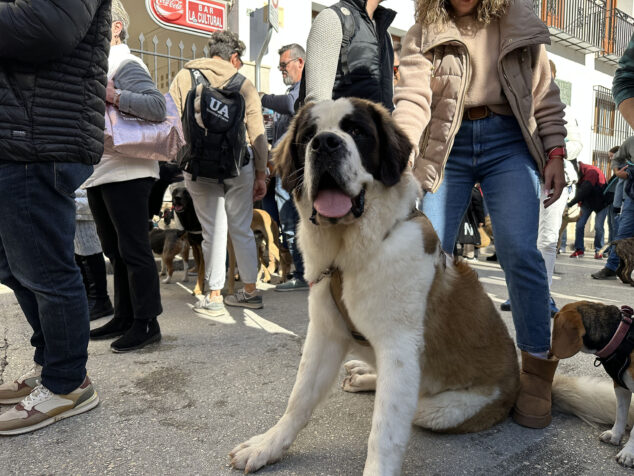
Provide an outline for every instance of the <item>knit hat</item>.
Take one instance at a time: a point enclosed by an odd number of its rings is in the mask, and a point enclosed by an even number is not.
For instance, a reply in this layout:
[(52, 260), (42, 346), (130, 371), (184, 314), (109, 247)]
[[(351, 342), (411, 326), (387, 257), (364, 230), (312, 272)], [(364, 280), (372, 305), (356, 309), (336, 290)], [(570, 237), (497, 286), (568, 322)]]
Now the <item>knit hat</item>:
[(129, 16), (122, 4), (120, 0), (112, 0), (111, 12), (112, 20), (113, 22), (118, 21), (122, 22), (124, 29), (127, 30), (129, 26)]

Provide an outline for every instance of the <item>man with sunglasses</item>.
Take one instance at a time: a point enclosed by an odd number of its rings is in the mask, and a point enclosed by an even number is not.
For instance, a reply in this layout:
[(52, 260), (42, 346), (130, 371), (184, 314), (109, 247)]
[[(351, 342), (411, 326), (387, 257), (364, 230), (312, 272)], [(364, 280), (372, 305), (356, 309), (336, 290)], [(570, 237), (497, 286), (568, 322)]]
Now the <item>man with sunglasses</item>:
[[(276, 113), (274, 127), (273, 144), (276, 144), (285, 133), (295, 112), (294, 106), (299, 94), (299, 89), (305, 62), (305, 50), (299, 45), (294, 43), (282, 47), (278, 52), (280, 56), (278, 68), (282, 74), (283, 81), (288, 87), (286, 94), (281, 95), (265, 94), (261, 97), (263, 107), (271, 109)], [(308, 283), (303, 279), (304, 270), (302, 256), (295, 243), (295, 232), (298, 220), (298, 215), (290, 195), (281, 186), (280, 181), (276, 181), (275, 192), (275, 201), (277, 205), (284, 242), (288, 248), (292, 256), (295, 268), (291, 279), (276, 286), (275, 291), (285, 291), (308, 290)]]

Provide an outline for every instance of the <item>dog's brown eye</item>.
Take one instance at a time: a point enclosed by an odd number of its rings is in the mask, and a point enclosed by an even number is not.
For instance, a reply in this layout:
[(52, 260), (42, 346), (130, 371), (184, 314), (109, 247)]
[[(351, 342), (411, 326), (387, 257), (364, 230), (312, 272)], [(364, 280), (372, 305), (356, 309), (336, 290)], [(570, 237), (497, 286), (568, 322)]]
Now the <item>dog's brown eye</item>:
[(316, 127), (310, 127), (310, 128), (303, 132), (303, 133), (300, 137), (299, 143), (303, 144), (307, 144), (314, 136), (316, 131)]

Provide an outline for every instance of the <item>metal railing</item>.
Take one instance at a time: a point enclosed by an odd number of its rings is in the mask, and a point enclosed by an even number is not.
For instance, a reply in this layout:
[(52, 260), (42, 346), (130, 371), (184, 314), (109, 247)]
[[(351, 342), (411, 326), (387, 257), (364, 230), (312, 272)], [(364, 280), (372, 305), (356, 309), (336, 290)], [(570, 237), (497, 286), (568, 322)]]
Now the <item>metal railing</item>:
[(597, 57), (616, 63), (625, 50), (634, 32), (634, 18), (615, 8), (615, 0), (533, 0), (535, 12), (549, 28), (554, 41), (583, 53), (596, 53)]
[[(172, 54), (173, 42), (168, 38), (165, 42), (165, 47), (164, 52), (159, 51), (159, 45), (160, 41), (156, 35), (151, 39), (152, 49), (145, 49), (146, 38), (142, 32), (139, 36), (139, 48), (130, 48), (131, 51), (141, 58), (148, 67), (154, 81), (159, 89), (163, 92), (167, 91), (172, 80), (178, 71), (183, 68), (185, 63), (190, 60), (196, 58), (200, 50), (194, 42), (191, 46), (191, 56), (185, 56), (185, 50), (186, 47), (183, 41), (178, 42), (176, 54)], [(208, 50), (208, 46), (202, 47), (202, 56), (207, 56)]]
[(611, 170), (609, 165), (608, 150), (615, 146), (619, 146), (628, 138), (634, 134), (633, 130), (618, 111), (610, 89), (600, 86), (594, 86), (594, 112), (592, 130), (592, 161), (594, 165), (602, 169), (608, 179), (611, 175)]

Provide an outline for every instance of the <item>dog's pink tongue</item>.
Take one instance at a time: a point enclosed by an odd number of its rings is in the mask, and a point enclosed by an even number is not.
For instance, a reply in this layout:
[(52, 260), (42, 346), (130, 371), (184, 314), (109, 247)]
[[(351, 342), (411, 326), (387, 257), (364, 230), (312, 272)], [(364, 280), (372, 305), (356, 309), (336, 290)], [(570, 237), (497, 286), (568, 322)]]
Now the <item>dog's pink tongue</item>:
[(318, 213), (325, 217), (334, 218), (339, 218), (344, 216), (352, 209), (352, 202), (351, 198), (339, 190), (333, 190), (323, 190), (319, 192), (315, 201), (314, 202), (314, 206)]

